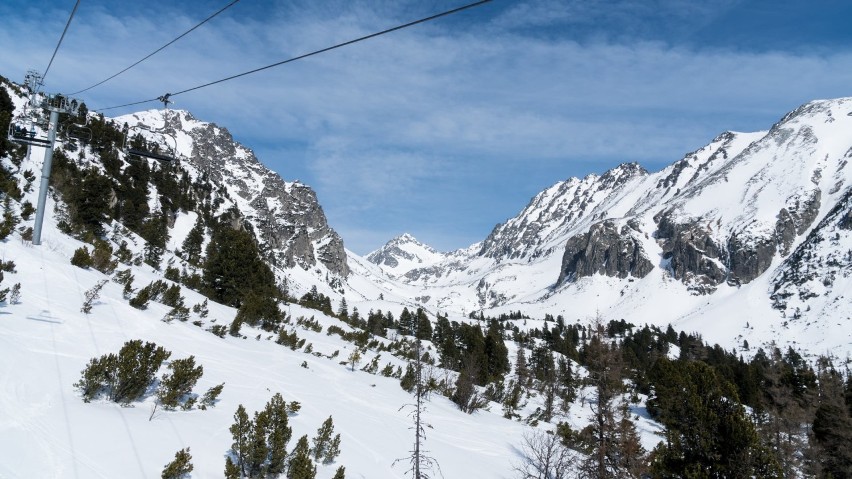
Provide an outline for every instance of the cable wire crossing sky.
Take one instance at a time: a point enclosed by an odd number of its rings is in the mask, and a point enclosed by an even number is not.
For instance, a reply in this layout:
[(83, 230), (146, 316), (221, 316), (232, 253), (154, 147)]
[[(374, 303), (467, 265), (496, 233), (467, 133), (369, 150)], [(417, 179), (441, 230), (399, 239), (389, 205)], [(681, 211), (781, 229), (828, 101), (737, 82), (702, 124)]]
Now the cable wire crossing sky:
[[(843, 21), (852, 17), (852, 3), (841, 1), (711, 0), (707, 2), (652, 1), (496, 0), (454, 14), (342, 48), (182, 94), (171, 107), (191, 111), (197, 118), (227, 127), (238, 141), (253, 149), (261, 161), (289, 181), (297, 179), (315, 189), (332, 226), (355, 253), (365, 254), (405, 231), (444, 252), (482, 241), (496, 224), (516, 215), (537, 192), (567, 177), (601, 173), (621, 163), (636, 161), (652, 172), (703, 146), (724, 130), (749, 131), (765, 129), (795, 107), (813, 99), (852, 96), (852, 31)], [(55, 50), (72, 11), (77, 8), (49, 70), (45, 92), (77, 92), (89, 107), (120, 105), (205, 84), (460, 7), (467, 2), (343, 1), (204, 0), (195, 2), (154, 1), (130, 4), (103, 0), (31, 2), (8, 0), (0, 4), (0, 75), (21, 83), (27, 70), (42, 68)], [(133, 106), (106, 112), (115, 116), (135, 111)]]

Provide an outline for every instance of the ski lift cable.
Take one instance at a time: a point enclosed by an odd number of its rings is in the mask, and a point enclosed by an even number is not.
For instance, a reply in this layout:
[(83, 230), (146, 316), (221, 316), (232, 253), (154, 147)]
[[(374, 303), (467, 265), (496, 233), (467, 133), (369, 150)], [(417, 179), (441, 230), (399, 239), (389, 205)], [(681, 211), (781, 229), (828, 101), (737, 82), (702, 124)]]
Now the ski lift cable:
[(163, 97), (167, 98), (190, 92), (238, 78), (262, 71), (326, 52), (400, 30), (436, 19), (491, 2), (493, 0), (481, 0), (476, 2), (469, 4), (450, 10), (384, 30), (318, 50), (258, 68), (200, 85), (172, 93), (167, 93), (159, 97), (121, 105), (97, 109), (93, 111), (103, 111), (138, 105), (157, 101), (161, 101)]
[(86, 88), (70, 94), (71, 96), (79, 94), (90, 90), (105, 83), (114, 78), (124, 73), (148, 59), (176, 42), (193, 31), (239, 2), (241, 0), (234, 0), (197, 24), (177, 37), (162, 46), (141, 59), (109, 77), (97, 83)]
[(77, 0), (66, 23), (65, 27), (59, 40), (56, 46), (47, 68), (45, 70), (44, 74), (41, 75), (41, 83), (43, 83), (50, 69), (60, 47), (68, 30), (72, 20), (80, 4), (80, 0)]

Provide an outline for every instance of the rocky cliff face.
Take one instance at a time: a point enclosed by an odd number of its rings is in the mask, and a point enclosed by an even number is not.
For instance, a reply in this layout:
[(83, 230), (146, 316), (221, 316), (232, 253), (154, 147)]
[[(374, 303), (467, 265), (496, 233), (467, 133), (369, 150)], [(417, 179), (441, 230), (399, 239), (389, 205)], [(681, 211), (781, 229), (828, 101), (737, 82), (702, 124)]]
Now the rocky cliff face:
[(840, 319), (844, 318), (849, 319), (849, 312), (842, 307), (849, 304), (849, 298), (844, 295), (852, 284), (852, 188), (848, 188), (845, 193), (799, 246), (784, 261), (773, 276), (771, 298), (773, 302), (773, 307), (781, 311), (787, 318), (798, 319), (809, 312), (819, 311)]
[(567, 241), (561, 269), (557, 283), (561, 284), (565, 281), (572, 281), (578, 278), (599, 274), (612, 277), (625, 278), (629, 276), (644, 277), (653, 269), (654, 265), (649, 259), (644, 251), (640, 241), (634, 235), (639, 234), (638, 225), (624, 225), (619, 229), (614, 221), (608, 220), (593, 225), (588, 232), (572, 237)]
[(227, 129), (195, 119), (189, 112), (177, 110), (164, 114), (158, 111), (144, 112), (119, 118), (132, 126), (138, 123), (163, 131), (175, 138), (179, 154), (200, 173), (208, 176), (214, 185), (218, 185), (234, 200), (243, 218), (255, 232), (262, 252), (272, 264), (287, 268), (298, 267), (307, 270), (321, 262), (331, 273), (344, 277), (350, 274), (342, 239), (329, 225), (313, 190), (304, 184), (287, 182), (259, 162), (252, 151), (235, 141)]

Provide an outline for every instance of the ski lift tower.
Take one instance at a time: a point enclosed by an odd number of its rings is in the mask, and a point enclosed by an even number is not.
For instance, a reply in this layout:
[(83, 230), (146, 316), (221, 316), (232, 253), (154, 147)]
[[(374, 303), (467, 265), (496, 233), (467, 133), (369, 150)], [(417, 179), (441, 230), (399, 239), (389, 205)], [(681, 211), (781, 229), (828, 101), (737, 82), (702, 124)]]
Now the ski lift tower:
[[(79, 101), (60, 94), (44, 94), (40, 107), (49, 113), (48, 134), (41, 179), (33, 236), (33, 245), (40, 245), (43, 220), (51, 170), (54, 146), (58, 125), (59, 114), (63, 113), (77, 115), (79, 107)], [(31, 101), (35, 102), (36, 91), (31, 91)]]

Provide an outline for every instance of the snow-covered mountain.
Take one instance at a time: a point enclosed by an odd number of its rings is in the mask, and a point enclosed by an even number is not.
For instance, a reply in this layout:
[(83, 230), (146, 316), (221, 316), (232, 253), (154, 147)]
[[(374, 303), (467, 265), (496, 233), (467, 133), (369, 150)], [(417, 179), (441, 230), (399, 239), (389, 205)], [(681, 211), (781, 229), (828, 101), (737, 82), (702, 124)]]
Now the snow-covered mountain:
[(388, 273), (394, 276), (400, 276), (413, 269), (425, 268), (437, 263), (447, 257), (431, 247), (420, 242), (410, 234), (406, 233), (394, 238), (380, 248), (370, 253), (366, 257), (367, 261), (380, 266)]
[(852, 98), (811, 102), (789, 113), (767, 131), (752, 133), (727, 132), (659, 172), (649, 173), (637, 164), (626, 163), (602, 174), (564, 180), (536, 195), (518, 215), (497, 226), (483, 242), (446, 255), (444, 261), (409, 271), (386, 287), (402, 296), (427, 298), (426, 307), (465, 314), (474, 311), (498, 312), (519, 309), (536, 314), (563, 314), (572, 319), (587, 319), (598, 314), (608, 318), (663, 325), (670, 323), (702, 334), (729, 347), (748, 337), (753, 345), (772, 340), (803, 345), (817, 354), (828, 349), (843, 354), (852, 350), (852, 308), (848, 307), (849, 277), (852, 270), (849, 223), (852, 176)]
[[(340, 277), (346, 277), (348, 270), (342, 239), (328, 224), (314, 192), (310, 187), (298, 182), (286, 182), (279, 175), (260, 163), (252, 151), (234, 140), (228, 130), (215, 124), (197, 120), (188, 112), (180, 110), (151, 110), (115, 118), (118, 124), (128, 124), (132, 134), (138, 133), (173, 148), (169, 143), (173, 139), (183, 166), (189, 168), (197, 175), (203, 175), (224, 189), (242, 216), (255, 230), (262, 250), (270, 263), (286, 268), (299, 267), (307, 271), (320, 264), (329, 272)], [(149, 129), (166, 134), (149, 133)]]

